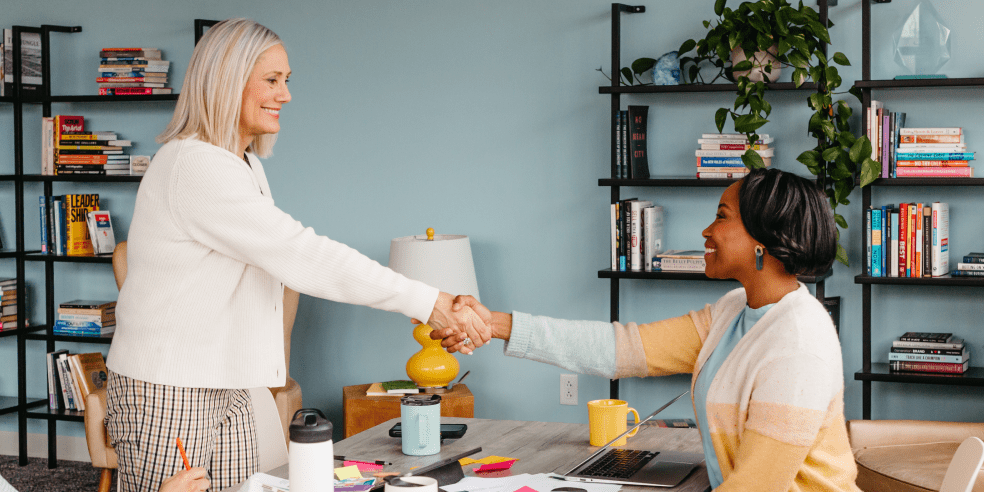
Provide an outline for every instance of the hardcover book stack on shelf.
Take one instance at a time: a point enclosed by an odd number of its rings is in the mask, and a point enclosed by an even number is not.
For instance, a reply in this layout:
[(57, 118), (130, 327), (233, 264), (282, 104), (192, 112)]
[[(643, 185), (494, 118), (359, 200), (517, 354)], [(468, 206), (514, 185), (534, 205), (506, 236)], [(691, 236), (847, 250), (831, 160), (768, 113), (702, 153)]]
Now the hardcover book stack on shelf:
[(664, 222), (663, 207), (654, 206), (652, 202), (633, 198), (620, 201), (611, 205), (611, 271), (651, 271), (651, 258), (663, 250), (664, 238)]
[(969, 349), (960, 338), (953, 337), (952, 333), (918, 332), (907, 332), (894, 341), (889, 354), (889, 366), (892, 371), (956, 374), (962, 374), (970, 368), (970, 354)]
[(42, 175), (132, 175), (143, 174), (146, 170), (145, 160), (149, 164), (149, 157), (128, 155), (125, 150), (133, 145), (131, 141), (119, 139), (115, 132), (107, 131), (86, 131), (84, 117), (80, 116), (57, 115), (53, 117), (42, 117)]
[(16, 278), (7, 278), (5, 279), (0, 279), (0, 331), (17, 329), (17, 305)]
[(769, 147), (773, 140), (768, 134), (760, 135), (760, 139), (754, 145), (750, 145), (744, 134), (704, 133), (698, 141), (700, 149), (695, 152), (697, 168), (696, 177), (704, 179), (735, 179), (743, 177), (748, 174), (749, 170), (740, 157), (751, 149), (759, 154), (767, 167), (771, 165), (774, 149)]
[(962, 262), (957, 264), (957, 269), (951, 272), (951, 276), (969, 276), (984, 277), (984, 253), (980, 252), (971, 252), (964, 256)]
[(108, 378), (107, 370), (101, 353), (71, 354), (66, 350), (60, 350), (46, 354), (46, 359), (48, 382), (48, 405), (51, 410), (70, 410), (85, 411), (85, 398), (91, 393), (99, 389), (105, 388)]
[(171, 94), (172, 89), (167, 87), (170, 62), (162, 59), (161, 50), (154, 48), (103, 48), (100, 53), (99, 76), (96, 80), (99, 87), (99, 95), (128, 95)]
[[(90, 232), (89, 216), (90, 212), (99, 211), (99, 194), (70, 194), (69, 195), (39, 196), (41, 247), (42, 254), (49, 254), (73, 256), (92, 256), (96, 253)], [(110, 230), (100, 229), (98, 234), (111, 234), (111, 222), (102, 225), (103, 229), (108, 226)], [(47, 247), (50, 241), (52, 250)], [(104, 218), (109, 221), (108, 215)]]
[(692, 272), (703, 273), (706, 265), (703, 250), (671, 250), (655, 255), (652, 260), (652, 270), (657, 271)]
[(902, 203), (867, 209), (867, 273), (873, 277), (940, 277), (950, 273), (949, 258), (949, 204), (940, 202), (927, 203)]
[(894, 177), (974, 177), (974, 168), (970, 166), (970, 161), (975, 159), (975, 152), (968, 151), (961, 127), (950, 127), (948, 128), (900, 128)]
[(60, 304), (58, 311), (58, 319), (54, 325), (53, 330), (56, 335), (87, 337), (97, 337), (113, 333), (116, 325), (115, 316), (115, 309), (116, 301), (75, 300)]
[(615, 122), (616, 138), (616, 154), (617, 172), (615, 178), (624, 179), (648, 179), (650, 175), (648, 163), (648, 106), (628, 106), (627, 110), (618, 111)]
[[(42, 83), (42, 42), (41, 33), (21, 32), (21, 85), (22, 95), (32, 95), (40, 94)], [(0, 71), (3, 82), (0, 86), (0, 96), (11, 96), (13, 92), (13, 30), (9, 28), (4, 28), (2, 46), (3, 62)]]

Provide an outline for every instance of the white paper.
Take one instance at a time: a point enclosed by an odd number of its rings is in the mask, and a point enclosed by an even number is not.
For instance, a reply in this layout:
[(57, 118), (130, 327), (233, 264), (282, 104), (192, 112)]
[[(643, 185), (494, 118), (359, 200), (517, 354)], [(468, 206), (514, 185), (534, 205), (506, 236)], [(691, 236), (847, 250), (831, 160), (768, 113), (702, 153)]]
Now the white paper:
[(564, 481), (551, 478), (551, 474), (521, 474), (515, 476), (495, 478), (466, 477), (456, 484), (441, 486), (447, 492), (513, 492), (524, 486), (529, 487), (539, 492), (549, 492), (558, 487), (572, 486), (582, 488), (588, 492), (617, 492), (622, 485), (578, 482), (573, 485)]
[(248, 479), (248, 486), (241, 489), (247, 492), (289, 492), (289, 483), (288, 479), (279, 478), (265, 473), (256, 473)]

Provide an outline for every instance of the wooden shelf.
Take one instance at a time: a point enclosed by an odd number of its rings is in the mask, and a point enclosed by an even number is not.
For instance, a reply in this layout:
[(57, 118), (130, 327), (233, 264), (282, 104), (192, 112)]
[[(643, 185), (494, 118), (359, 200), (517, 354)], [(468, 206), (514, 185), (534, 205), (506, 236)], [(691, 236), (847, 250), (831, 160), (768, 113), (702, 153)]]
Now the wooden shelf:
[(890, 371), (888, 363), (872, 363), (870, 372), (859, 371), (855, 373), (854, 380), (865, 381), (903, 383), (911, 383), (964, 386), (984, 386), (984, 368), (972, 367), (963, 374), (944, 374)]
[(884, 80), (859, 80), (855, 81), (854, 85), (859, 88), (884, 89), (934, 88), (935, 89), (949, 87), (984, 87), (984, 78), (948, 78), (946, 79), (928, 79), (896, 80), (892, 79)]
[(25, 261), (56, 262), (81, 263), (103, 263), (112, 264), (112, 254), (110, 253), (91, 256), (75, 256), (57, 255), (43, 254), (36, 252), (24, 254)]
[(855, 284), (907, 285), (958, 286), (969, 286), (971, 287), (984, 286), (984, 277), (953, 277), (949, 276), (933, 277), (920, 277), (916, 278), (904, 277), (873, 277), (866, 275), (859, 275), (855, 277)]
[(23, 181), (28, 182), (140, 182), (143, 176), (119, 175), (108, 176), (106, 175), (45, 175), (29, 174), (22, 177)]
[[(599, 94), (646, 94), (669, 93), (695, 93), (718, 92), (737, 92), (738, 88), (737, 84), (694, 84), (672, 85), (637, 85), (629, 86), (621, 85), (617, 87), (607, 86), (599, 86)], [(765, 84), (769, 90), (780, 91), (806, 91), (815, 92), (817, 88), (815, 83), (804, 83), (798, 88), (791, 82)]]
[(619, 179), (605, 178), (599, 179), (599, 186), (605, 187), (612, 186), (655, 187), (727, 187), (739, 180), (737, 179), (699, 179), (691, 175), (692, 176), (669, 176), (646, 179)]
[[(718, 279), (707, 277), (704, 273), (700, 272), (670, 271), (650, 272), (642, 271), (614, 271), (610, 269), (605, 269), (598, 272), (598, 278), (621, 279), (653, 279), (676, 280), (696, 280), (719, 281), (733, 281), (733, 279)], [(812, 284), (820, 282), (828, 278), (832, 275), (832, 269), (823, 275), (817, 276), (796, 276), (800, 282)]]

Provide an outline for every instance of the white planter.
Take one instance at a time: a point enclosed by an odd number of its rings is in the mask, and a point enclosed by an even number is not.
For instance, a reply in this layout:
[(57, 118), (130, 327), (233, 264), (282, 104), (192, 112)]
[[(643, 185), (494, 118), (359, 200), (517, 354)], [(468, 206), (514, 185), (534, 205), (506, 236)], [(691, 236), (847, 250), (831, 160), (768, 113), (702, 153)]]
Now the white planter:
[[(752, 59), (753, 69), (745, 71), (738, 71), (732, 72), (736, 80), (742, 76), (747, 75), (750, 81), (755, 82), (765, 81), (772, 82), (779, 80), (781, 69), (781, 65), (774, 54), (777, 52), (777, 45), (773, 45), (768, 51), (758, 51), (754, 53)], [(736, 47), (730, 54), (732, 65), (733, 66), (747, 59), (741, 47)], [(771, 72), (766, 72), (764, 67), (771, 65)]]

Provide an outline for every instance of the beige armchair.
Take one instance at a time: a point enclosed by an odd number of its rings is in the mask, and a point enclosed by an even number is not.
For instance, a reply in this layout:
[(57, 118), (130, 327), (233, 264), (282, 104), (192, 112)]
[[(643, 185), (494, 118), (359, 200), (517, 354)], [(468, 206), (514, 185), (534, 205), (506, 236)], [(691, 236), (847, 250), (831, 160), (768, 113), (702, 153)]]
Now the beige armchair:
[[(106, 389), (99, 389), (86, 397), (86, 411), (84, 417), (87, 444), (93, 466), (102, 469), (99, 488), (99, 492), (109, 492), (112, 480), (112, 470), (118, 467), (116, 452), (112, 447), (105, 427), (106, 405)], [(286, 386), (276, 388), (269, 388), (274, 398), (284, 432), (285, 439), (287, 439), (290, 420), (294, 413), (301, 408), (302, 400), (301, 389), (295, 380), (289, 376), (290, 360), (290, 339), (298, 305), (299, 293), (284, 286), (284, 341), (287, 376)], [(118, 289), (122, 286), (127, 274), (126, 241), (118, 243), (113, 253), (113, 270)]]
[[(939, 491), (951, 460), (962, 442), (968, 437), (984, 438), (984, 423), (945, 422), (900, 420), (852, 420), (847, 423), (851, 445), (858, 468), (857, 486), (866, 492), (928, 492)], [(984, 476), (978, 475), (973, 492), (984, 492)]]

